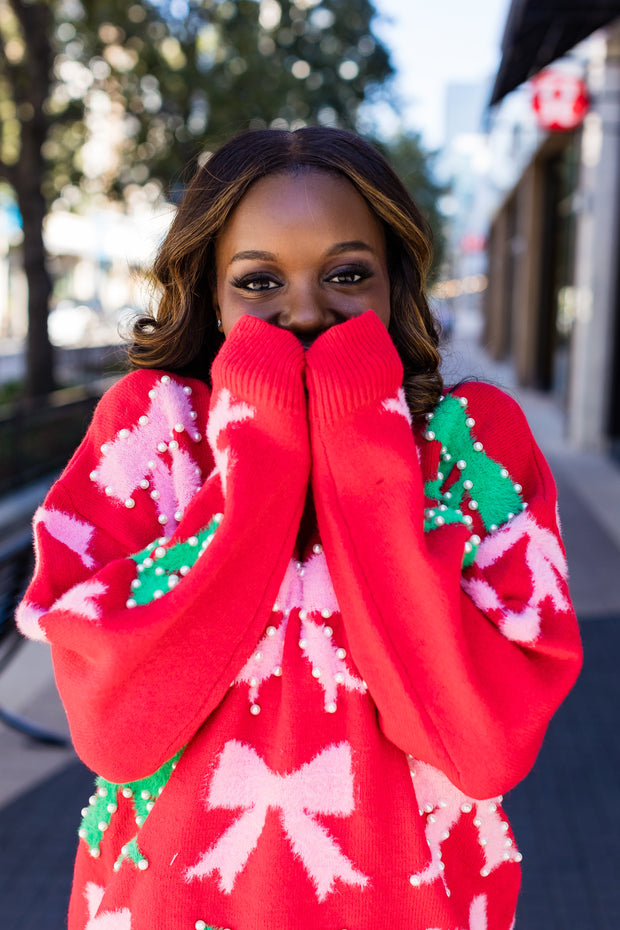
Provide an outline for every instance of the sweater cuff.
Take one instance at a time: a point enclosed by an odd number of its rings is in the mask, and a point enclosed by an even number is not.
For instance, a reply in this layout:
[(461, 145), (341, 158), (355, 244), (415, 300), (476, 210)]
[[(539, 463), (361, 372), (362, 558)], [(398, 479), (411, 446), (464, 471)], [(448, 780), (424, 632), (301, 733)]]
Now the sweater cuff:
[(306, 353), (307, 370), (306, 376), (311, 414), (322, 420), (333, 422), (361, 407), (381, 401), (396, 394), (403, 382), (403, 367), (396, 349), (386, 328), (373, 311), (368, 311), (360, 316), (331, 327), (316, 340)]
[(302, 374), (305, 366), (305, 354), (301, 343), (293, 334), (263, 320), (255, 317), (244, 315), (233, 327), (213, 362), (211, 373), (214, 390), (227, 387), (238, 398), (260, 405), (273, 405), (282, 410), (289, 411), (305, 408), (305, 393)]

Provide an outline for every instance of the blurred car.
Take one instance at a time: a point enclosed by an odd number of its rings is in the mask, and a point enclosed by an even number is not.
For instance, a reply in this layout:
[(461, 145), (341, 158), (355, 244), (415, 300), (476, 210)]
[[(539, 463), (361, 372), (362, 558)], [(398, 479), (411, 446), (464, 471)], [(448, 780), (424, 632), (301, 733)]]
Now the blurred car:
[(94, 308), (84, 303), (79, 303), (69, 299), (59, 300), (48, 316), (48, 331), (51, 343), (59, 347), (78, 346), (87, 343), (92, 332), (96, 330), (100, 323), (100, 317)]

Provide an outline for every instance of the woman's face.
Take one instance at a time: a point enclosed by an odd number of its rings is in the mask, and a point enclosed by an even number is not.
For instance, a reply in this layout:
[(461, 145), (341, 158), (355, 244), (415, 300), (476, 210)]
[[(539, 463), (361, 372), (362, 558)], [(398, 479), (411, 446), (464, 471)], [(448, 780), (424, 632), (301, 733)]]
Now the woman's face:
[(380, 223), (356, 189), (346, 178), (318, 170), (303, 173), (271, 175), (261, 179), (253, 185), (231, 215), (218, 240), (216, 248), (217, 305), (224, 335), (228, 335), (236, 321), (244, 314), (261, 318), (294, 333), (306, 348), (326, 329), (372, 309), (387, 328), (390, 317), (390, 288), (387, 267), (385, 237)]

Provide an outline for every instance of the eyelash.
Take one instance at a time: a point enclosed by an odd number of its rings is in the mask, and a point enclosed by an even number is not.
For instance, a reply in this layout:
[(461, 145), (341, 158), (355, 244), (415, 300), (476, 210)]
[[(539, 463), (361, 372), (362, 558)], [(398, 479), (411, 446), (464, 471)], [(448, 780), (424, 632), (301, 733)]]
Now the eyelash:
[[(280, 283), (274, 276), (263, 273), (256, 273), (232, 279), (233, 286), (239, 289), (257, 293), (273, 290), (272, 283), (279, 287)], [(371, 277), (373, 273), (368, 267), (361, 265), (351, 265), (328, 274), (326, 281), (346, 286), (358, 284)], [(335, 281), (336, 278), (349, 278), (349, 280), (341, 281)], [(264, 285), (268, 286), (253, 287), (252, 285)], [(354, 276), (358, 280), (351, 280)]]

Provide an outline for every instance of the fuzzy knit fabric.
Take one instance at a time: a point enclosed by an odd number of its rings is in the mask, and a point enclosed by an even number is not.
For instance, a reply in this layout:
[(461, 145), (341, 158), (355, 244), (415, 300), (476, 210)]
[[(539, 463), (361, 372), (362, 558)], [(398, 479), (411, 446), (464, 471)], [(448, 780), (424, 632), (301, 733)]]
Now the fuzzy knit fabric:
[[(237, 322), (212, 366), (212, 386), (153, 370), (128, 374), (102, 398), (84, 441), (35, 517), (37, 568), (17, 617), (24, 634), (51, 642), (57, 680), (78, 754), (98, 775), (93, 795), (84, 808), (69, 919), (70, 930), (378, 930), (509, 930), (513, 926), (521, 858), (501, 805), (501, 795), (526, 775), (535, 758), (549, 719), (575, 680), (580, 664), (580, 642), (567, 591), (565, 554), (557, 531), (555, 484), (517, 405), (498, 389), (474, 382), (447, 393), (424, 424), (412, 424), (402, 391), (402, 364), (384, 326), (371, 311), (324, 332), (306, 352), (292, 334), (248, 316)], [(314, 530), (301, 550), (297, 534), (308, 498), (315, 504)]]

